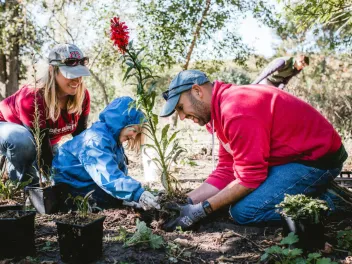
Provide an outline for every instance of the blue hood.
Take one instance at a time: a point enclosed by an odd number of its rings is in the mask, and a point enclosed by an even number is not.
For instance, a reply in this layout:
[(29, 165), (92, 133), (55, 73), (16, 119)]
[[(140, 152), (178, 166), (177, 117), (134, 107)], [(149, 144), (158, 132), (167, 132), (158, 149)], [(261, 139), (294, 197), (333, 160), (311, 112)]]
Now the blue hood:
[(99, 118), (101, 122), (105, 123), (109, 130), (113, 135), (116, 141), (119, 136), (121, 130), (125, 127), (129, 125), (141, 124), (141, 123), (145, 122), (145, 118), (143, 112), (134, 108), (129, 107), (135, 101), (130, 97), (124, 96), (126, 97), (120, 97), (116, 99), (112, 102), (100, 113)]

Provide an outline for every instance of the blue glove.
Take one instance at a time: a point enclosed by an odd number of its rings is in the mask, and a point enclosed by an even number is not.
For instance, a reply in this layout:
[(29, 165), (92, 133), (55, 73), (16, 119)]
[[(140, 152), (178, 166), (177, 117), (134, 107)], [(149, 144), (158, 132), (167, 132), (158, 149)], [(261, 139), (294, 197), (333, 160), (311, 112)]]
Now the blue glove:
[(202, 203), (199, 203), (194, 205), (190, 204), (184, 205), (183, 206), (176, 204), (172, 205), (167, 208), (171, 210), (177, 211), (179, 212), (179, 216), (175, 219), (173, 219), (164, 225), (164, 230), (167, 231), (175, 231), (177, 226), (180, 226), (183, 231), (190, 230), (193, 226), (196, 223), (207, 215), (203, 208)]

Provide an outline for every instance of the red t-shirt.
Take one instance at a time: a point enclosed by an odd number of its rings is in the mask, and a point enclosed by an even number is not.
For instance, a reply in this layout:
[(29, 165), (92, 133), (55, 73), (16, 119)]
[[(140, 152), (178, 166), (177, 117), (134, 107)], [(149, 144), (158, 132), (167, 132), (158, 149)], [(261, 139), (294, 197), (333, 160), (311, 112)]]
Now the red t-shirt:
[(206, 181), (221, 189), (234, 180), (247, 188), (256, 188), (267, 178), (268, 167), (292, 162), (300, 160), (307, 161), (314, 161), (327, 154), (336, 152), (342, 144), (340, 137), (331, 124), (315, 109), (307, 103), (288, 93), (274, 87), (263, 85), (256, 85), (238, 86), (215, 81), (212, 96), (211, 122), (207, 124), (208, 131), (212, 132), (212, 123), (214, 123), (214, 129), (220, 142), (219, 162), (217, 167)]
[(48, 129), (51, 146), (58, 143), (63, 136), (72, 133), (76, 130), (79, 118), (82, 116), (88, 116), (90, 109), (90, 97), (87, 88), (85, 91), (85, 96), (82, 107), (82, 115), (74, 114), (69, 114), (66, 110), (62, 110), (58, 120), (54, 122), (52, 119), (46, 119), (45, 112), (46, 106), (41, 89), (37, 89), (37, 93), (35, 89), (26, 85), (12, 95), (0, 102), (0, 121), (10, 122), (26, 126), (31, 128), (33, 127), (32, 123), (34, 118), (34, 106), (35, 94), (36, 92), (37, 102), (40, 115), (40, 127)]

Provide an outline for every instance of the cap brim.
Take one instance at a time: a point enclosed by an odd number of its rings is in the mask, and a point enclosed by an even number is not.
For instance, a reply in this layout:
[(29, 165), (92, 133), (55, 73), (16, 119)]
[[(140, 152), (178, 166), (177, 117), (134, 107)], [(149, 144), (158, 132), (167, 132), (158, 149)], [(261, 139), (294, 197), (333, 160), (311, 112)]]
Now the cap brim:
[(163, 108), (159, 116), (162, 117), (167, 117), (173, 114), (175, 110), (175, 108), (179, 100), (180, 96), (180, 94), (178, 94), (173, 97), (167, 100), (166, 103)]
[(82, 65), (77, 65), (79, 66), (71, 66), (73, 67), (67, 66), (61, 66), (59, 67), (60, 71), (65, 78), (70, 79), (78, 78), (84, 76), (89, 76), (91, 75), (88, 68), (87, 67)]

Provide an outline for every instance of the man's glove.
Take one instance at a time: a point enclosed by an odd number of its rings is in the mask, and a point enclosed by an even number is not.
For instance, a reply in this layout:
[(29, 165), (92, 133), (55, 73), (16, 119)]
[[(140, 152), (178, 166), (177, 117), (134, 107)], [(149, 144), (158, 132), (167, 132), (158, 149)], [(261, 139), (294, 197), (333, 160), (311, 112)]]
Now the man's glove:
[(140, 206), (145, 210), (156, 209), (160, 210), (160, 205), (157, 200), (157, 197), (156, 197), (148, 191), (144, 191), (140, 197), (139, 202)]
[(179, 211), (179, 216), (175, 219), (173, 219), (167, 223), (166, 223), (164, 227), (165, 231), (175, 231), (177, 226), (180, 226), (183, 231), (191, 229), (194, 224), (203, 218), (205, 218), (207, 214), (206, 213), (203, 208), (202, 203), (199, 203), (194, 205), (190, 204), (182, 206), (178, 205), (176, 205), (171, 208), (169, 206), (169, 209)]

